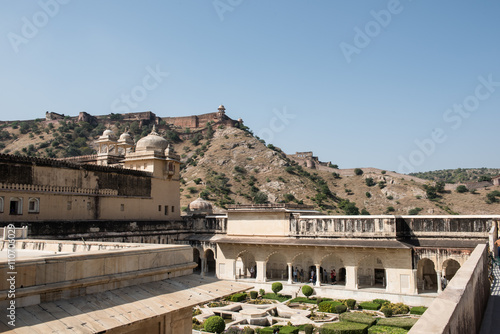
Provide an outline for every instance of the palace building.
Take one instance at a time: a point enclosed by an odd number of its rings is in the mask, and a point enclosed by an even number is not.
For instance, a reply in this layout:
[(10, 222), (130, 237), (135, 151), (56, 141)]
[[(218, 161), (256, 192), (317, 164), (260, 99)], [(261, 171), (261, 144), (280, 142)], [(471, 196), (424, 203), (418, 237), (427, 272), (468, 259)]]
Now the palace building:
[(0, 155), (0, 220), (6, 222), (97, 220), (179, 220), (181, 216), (179, 184), (180, 174), (180, 158), (166, 140), (154, 131), (134, 144), (129, 134), (124, 132), (117, 141), (111, 130), (106, 130), (97, 141), (99, 148), (97, 155), (63, 160), (45, 159), (7, 155)]

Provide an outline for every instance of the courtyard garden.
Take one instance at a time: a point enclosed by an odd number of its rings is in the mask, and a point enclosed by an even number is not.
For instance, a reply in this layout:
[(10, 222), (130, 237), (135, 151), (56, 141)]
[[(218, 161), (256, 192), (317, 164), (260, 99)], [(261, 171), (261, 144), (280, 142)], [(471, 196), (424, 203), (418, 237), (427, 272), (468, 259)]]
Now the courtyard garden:
[(402, 303), (392, 303), (388, 300), (378, 299), (367, 301), (357, 301), (353, 299), (334, 299), (317, 296), (312, 297), (314, 290), (310, 285), (304, 285), (301, 290), (303, 295), (295, 298), (278, 293), (283, 289), (282, 284), (278, 282), (272, 285), (273, 292), (268, 292), (263, 290), (231, 295), (222, 300), (215, 301), (198, 307), (193, 310), (193, 329), (198, 330), (202, 333), (249, 334), (270, 334), (274, 333), (287, 334), (379, 334), (383, 333), (394, 334), (407, 333), (427, 308), (422, 306), (411, 307)]

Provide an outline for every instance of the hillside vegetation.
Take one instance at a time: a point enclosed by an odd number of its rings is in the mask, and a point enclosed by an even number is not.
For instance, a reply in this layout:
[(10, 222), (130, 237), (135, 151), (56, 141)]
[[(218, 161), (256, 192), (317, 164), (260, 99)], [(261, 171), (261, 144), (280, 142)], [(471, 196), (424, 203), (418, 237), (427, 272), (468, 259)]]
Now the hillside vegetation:
[[(166, 124), (160, 124), (156, 130), (172, 143), (182, 159), (181, 182), (181, 204), (184, 208), (199, 196), (212, 202), (219, 211), (229, 204), (268, 203), (299, 203), (308, 204), (325, 213), (339, 215), (354, 214), (494, 214), (499, 212), (500, 187), (491, 187), (470, 191), (445, 190), (444, 182), (431, 182), (415, 176), (399, 174), (374, 168), (340, 169), (329, 168), (320, 171), (300, 166), (289, 158), (280, 149), (257, 139), (245, 125), (238, 128), (213, 125), (209, 123), (204, 128), (195, 131), (170, 127)], [(151, 132), (151, 125), (140, 126), (139, 122), (123, 122), (118, 114), (99, 118), (99, 123), (92, 125), (85, 122), (77, 123), (74, 117), (56, 121), (39, 120), (23, 122), (3, 122), (0, 126), (0, 152), (20, 155), (57, 158), (91, 154), (95, 153), (95, 141), (106, 128), (111, 128), (118, 136), (127, 129), (137, 140)], [(490, 169), (487, 173), (494, 174)]]
[(446, 183), (463, 183), (472, 182), (491, 181), (491, 178), (496, 176), (500, 174), (500, 168), (459, 168), (457, 169), (451, 169), (432, 171), (425, 172), (411, 173), (409, 175), (428, 180), (437, 181), (442, 181)]

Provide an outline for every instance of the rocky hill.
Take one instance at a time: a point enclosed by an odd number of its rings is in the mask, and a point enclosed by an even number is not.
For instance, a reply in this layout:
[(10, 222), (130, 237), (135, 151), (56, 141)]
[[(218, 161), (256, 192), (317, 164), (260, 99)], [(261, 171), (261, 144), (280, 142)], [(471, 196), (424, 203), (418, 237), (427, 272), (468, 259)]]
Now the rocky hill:
[(442, 181), (446, 183), (459, 183), (478, 182), (491, 181), (492, 177), (494, 177), (500, 174), (500, 169), (496, 168), (459, 168), (455, 169), (451, 169), (431, 171), (426, 172), (412, 173), (410, 175), (420, 178), (433, 181)]
[[(264, 143), (253, 135), (249, 129), (239, 123), (229, 125), (210, 122), (193, 129), (176, 127), (158, 121), (158, 131), (173, 143), (176, 150), (182, 157), (181, 204), (184, 208), (198, 196), (211, 201), (219, 211), (229, 204), (247, 203), (288, 202), (311, 204), (324, 213), (333, 214), (463, 214), (494, 214), (500, 212), (500, 187), (490, 186), (470, 191), (459, 192), (453, 187), (444, 188), (439, 184), (413, 176), (399, 174), (374, 168), (339, 169), (322, 166), (321, 170), (307, 168), (290, 159), (278, 148)], [(132, 120), (126, 121), (118, 115), (99, 118), (96, 123), (79, 122), (74, 118), (55, 120), (39, 120), (23, 122), (0, 122), (0, 152), (41, 157), (59, 157), (90, 154), (95, 152), (94, 141), (105, 128), (111, 128), (118, 135), (127, 129), (134, 135), (137, 140), (148, 133), (153, 125)]]

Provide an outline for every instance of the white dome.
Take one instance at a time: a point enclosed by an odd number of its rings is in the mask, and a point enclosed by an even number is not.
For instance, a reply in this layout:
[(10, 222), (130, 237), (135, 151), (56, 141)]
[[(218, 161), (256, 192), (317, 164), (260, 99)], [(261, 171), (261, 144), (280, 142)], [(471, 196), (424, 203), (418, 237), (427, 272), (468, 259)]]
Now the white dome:
[(106, 129), (100, 137), (99, 140), (109, 140), (116, 141), (116, 137), (113, 131), (109, 129)]
[(211, 203), (201, 198), (199, 198), (192, 202), (188, 205), (189, 212), (191, 212), (197, 214), (212, 214), (213, 212), (213, 208)]
[(165, 153), (164, 152), (168, 145), (168, 141), (162, 137), (153, 129), (151, 133), (145, 137), (141, 138), (136, 145), (135, 151), (156, 151), (161, 153)]

